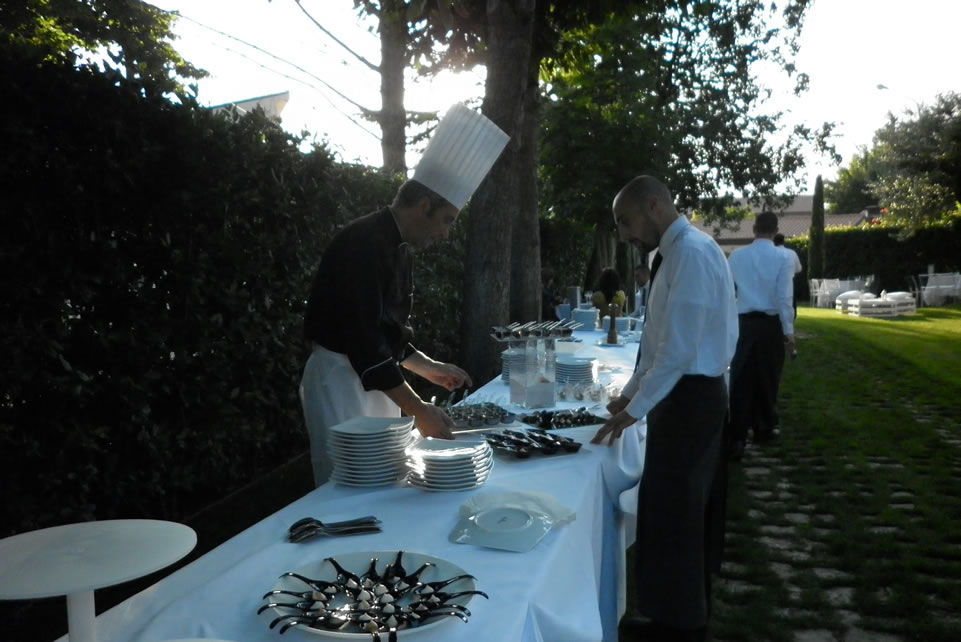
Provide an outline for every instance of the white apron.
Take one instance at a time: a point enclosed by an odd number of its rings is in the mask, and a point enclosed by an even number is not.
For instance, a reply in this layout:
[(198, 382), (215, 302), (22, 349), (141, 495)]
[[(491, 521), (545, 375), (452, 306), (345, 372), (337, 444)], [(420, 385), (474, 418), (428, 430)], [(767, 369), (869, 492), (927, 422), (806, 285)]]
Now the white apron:
[(327, 449), (327, 435), (329, 427), (358, 416), (385, 417), (400, 417), (400, 408), (381, 391), (365, 391), (358, 376), (352, 367), (346, 355), (330, 351), (316, 344), (306, 363), (300, 386), (300, 393), (310, 445), (311, 460), (315, 484), (319, 486), (328, 480), (332, 471), (332, 462)]

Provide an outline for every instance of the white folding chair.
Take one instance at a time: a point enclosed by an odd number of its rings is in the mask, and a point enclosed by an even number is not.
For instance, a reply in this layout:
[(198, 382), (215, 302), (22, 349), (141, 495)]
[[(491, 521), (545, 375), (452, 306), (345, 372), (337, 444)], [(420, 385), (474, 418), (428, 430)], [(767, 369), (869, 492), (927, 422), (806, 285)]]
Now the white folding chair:
[(809, 279), (809, 304), (814, 307), (818, 307), (817, 299), (820, 288), (820, 279)]

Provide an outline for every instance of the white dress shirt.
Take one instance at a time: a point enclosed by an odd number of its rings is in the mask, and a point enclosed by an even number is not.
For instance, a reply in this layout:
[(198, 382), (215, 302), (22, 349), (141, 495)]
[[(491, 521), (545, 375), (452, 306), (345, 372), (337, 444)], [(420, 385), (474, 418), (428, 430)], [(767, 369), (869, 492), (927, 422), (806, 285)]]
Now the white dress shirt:
[(664, 259), (652, 283), (647, 308), (647, 320), (641, 339), (641, 357), (637, 370), (625, 386), (622, 394), (631, 399), (625, 410), (633, 417), (641, 418), (668, 395), (683, 375), (719, 376), (725, 373), (734, 354), (738, 335), (738, 325), (732, 277), (723, 253), (711, 237), (693, 227), (683, 215), (665, 230), (658, 248)]
[(800, 259), (795, 251), (785, 246), (777, 246), (780, 251), (785, 255), (794, 274), (800, 273), (803, 269)]
[(737, 310), (739, 314), (758, 312), (779, 316), (784, 335), (793, 335), (793, 268), (778, 247), (769, 239), (755, 239), (750, 245), (736, 250), (730, 255), (729, 262), (736, 286)]
[(640, 315), (641, 309), (647, 305), (648, 296), (649, 294), (650, 282), (639, 288), (635, 287), (634, 300), (634, 309), (630, 316), (639, 317)]

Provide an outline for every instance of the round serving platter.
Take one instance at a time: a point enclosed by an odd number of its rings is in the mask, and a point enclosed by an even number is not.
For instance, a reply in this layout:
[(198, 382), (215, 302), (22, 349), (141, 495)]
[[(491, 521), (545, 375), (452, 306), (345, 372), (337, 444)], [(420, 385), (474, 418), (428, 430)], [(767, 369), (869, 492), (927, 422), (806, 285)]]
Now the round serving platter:
[[(423, 582), (436, 582), (468, 574), (463, 568), (447, 560), (421, 553), (404, 551), (401, 563), (409, 574), (427, 563), (431, 564), (417, 578)], [(343, 569), (363, 578), (373, 559), (377, 559), (376, 567), (377, 573), (384, 573), (388, 564), (395, 562), (398, 551), (371, 551), (340, 554), (333, 557)], [(331, 630), (311, 627), (305, 624), (297, 624), (293, 627), (322, 638), (371, 641), (371, 633), (359, 630), (357, 624), (347, 624), (348, 629)], [(334, 565), (325, 559), (311, 562), (292, 571), (304, 577), (325, 582), (338, 582), (338, 573)], [(403, 625), (397, 629), (399, 638), (404, 639), (459, 618), (443, 616), (427, 620), (416, 626)], [(311, 587), (296, 577), (285, 575), (279, 578), (271, 589), (298, 592), (310, 591)], [(470, 577), (465, 577), (441, 588), (443, 592), (451, 593), (476, 590), (476, 582)], [(404, 607), (420, 597), (409, 593), (396, 599), (393, 603), (396, 607)], [(476, 595), (461, 595), (445, 602), (466, 607)], [(297, 609), (277, 606), (272, 608), (275, 617), (299, 613)], [(329, 604), (335, 607), (346, 607), (350, 602), (341, 594), (331, 600)], [(275, 595), (265, 597), (264, 604), (281, 597)], [(277, 626), (284, 625), (282, 620)]]

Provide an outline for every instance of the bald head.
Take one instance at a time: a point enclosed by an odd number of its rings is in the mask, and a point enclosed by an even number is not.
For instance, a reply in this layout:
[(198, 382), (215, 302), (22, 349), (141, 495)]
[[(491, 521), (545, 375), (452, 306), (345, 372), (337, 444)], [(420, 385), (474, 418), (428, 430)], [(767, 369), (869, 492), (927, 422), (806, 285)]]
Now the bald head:
[(631, 180), (620, 190), (614, 200), (613, 207), (614, 218), (622, 241), (633, 245), (644, 252), (650, 252), (657, 247), (664, 232), (679, 216), (674, 206), (672, 194), (660, 180), (644, 174)]
[(651, 198), (655, 198), (673, 206), (673, 198), (667, 187), (657, 179), (646, 175), (641, 175), (628, 182), (620, 191), (615, 198), (615, 206), (619, 200), (631, 202), (641, 202)]

